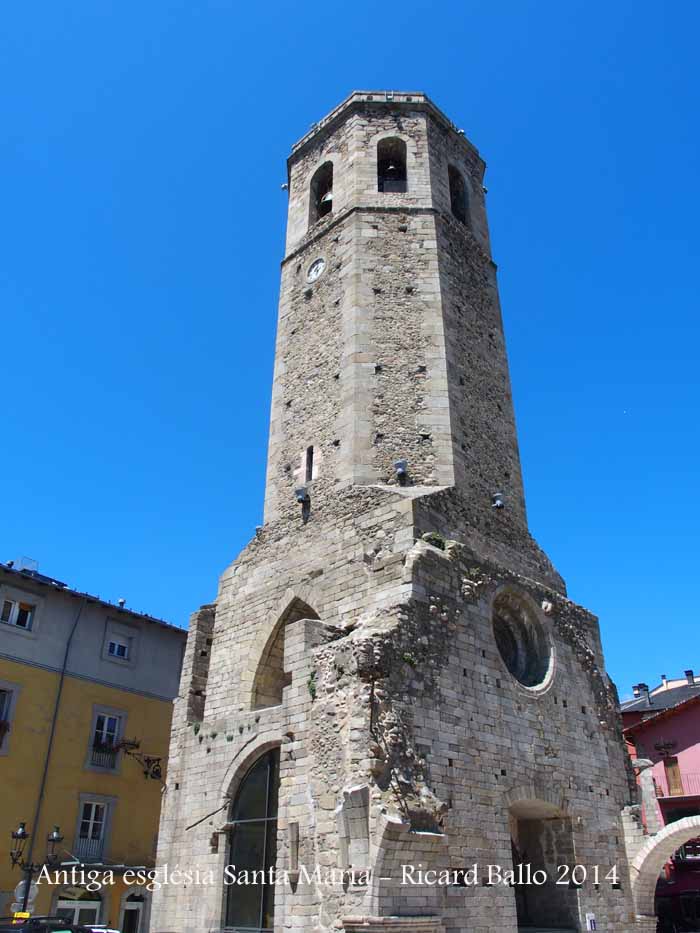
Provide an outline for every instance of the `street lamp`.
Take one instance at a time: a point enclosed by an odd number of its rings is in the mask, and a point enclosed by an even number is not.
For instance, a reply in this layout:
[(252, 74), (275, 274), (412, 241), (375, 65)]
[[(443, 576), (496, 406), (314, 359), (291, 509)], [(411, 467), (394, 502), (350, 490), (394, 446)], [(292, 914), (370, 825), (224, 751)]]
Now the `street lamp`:
[[(26, 912), (29, 899), (33, 876), (41, 871), (42, 864), (34, 864), (31, 859), (32, 846), (29, 851), (29, 858), (25, 860), (24, 851), (30, 836), (26, 829), (26, 822), (20, 822), (17, 830), (12, 831), (11, 835), (12, 841), (12, 848), (10, 852), (10, 859), (12, 867), (19, 866), (25, 876), (25, 883), (22, 901), (22, 912)], [(47, 854), (44, 864), (52, 866), (58, 862), (60, 857), (56, 852), (56, 848), (64, 839), (60, 832), (60, 828), (56, 825), (47, 837)]]
[(17, 830), (13, 831), (11, 834), (13, 842), (13, 847), (10, 853), (11, 862), (13, 867), (21, 863), (24, 849), (29, 838), (29, 834), (26, 830), (26, 822), (20, 822)]

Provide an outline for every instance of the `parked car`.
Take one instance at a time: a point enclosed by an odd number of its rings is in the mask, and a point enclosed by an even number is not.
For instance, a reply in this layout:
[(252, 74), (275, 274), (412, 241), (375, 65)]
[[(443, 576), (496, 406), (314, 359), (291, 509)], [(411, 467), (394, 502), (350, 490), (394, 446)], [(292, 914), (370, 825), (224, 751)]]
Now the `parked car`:
[(21, 927), (22, 933), (92, 933), (92, 928), (76, 924), (66, 918), (58, 916), (33, 916), (27, 919), (16, 920), (12, 917), (0, 917), (0, 933), (17, 933)]

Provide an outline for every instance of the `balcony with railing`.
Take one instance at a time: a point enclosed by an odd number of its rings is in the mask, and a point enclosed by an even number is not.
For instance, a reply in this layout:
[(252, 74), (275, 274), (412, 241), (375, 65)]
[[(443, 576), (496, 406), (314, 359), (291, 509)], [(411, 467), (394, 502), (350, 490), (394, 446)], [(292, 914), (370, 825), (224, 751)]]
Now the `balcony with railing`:
[(110, 743), (101, 743), (95, 742), (92, 747), (91, 752), (91, 763), (93, 766), (111, 770), (115, 770), (118, 751), (116, 747)]
[(692, 773), (683, 772), (670, 778), (668, 774), (655, 775), (654, 780), (656, 795), (659, 798), (693, 796), (700, 796), (700, 773)]
[(73, 854), (82, 861), (89, 862), (101, 862), (103, 857), (104, 843), (104, 838), (91, 838), (78, 836)]

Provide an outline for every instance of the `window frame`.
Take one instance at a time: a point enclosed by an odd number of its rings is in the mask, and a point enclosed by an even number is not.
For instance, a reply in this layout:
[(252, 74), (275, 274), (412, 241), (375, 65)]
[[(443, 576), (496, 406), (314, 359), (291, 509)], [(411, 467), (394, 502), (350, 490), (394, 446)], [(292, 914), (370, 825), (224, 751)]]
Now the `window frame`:
[(8, 681), (0, 680), (0, 690), (9, 695), (6, 708), (4, 721), (8, 723), (8, 728), (4, 735), (0, 736), (0, 756), (7, 756), (10, 751), (10, 740), (13, 729), (16, 707), (21, 685)]
[[(121, 660), (130, 660), (130, 639), (125, 641), (119, 640), (119, 636), (116, 635), (108, 639), (108, 654), (111, 659), (115, 658)], [(116, 649), (123, 648), (125, 653), (121, 654), (117, 650), (112, 651), (112, 647), (113, 645)]]
[[(226, 868), (233, 866), (233, 849), (237, 826), (250, 826), (254, 824), (261, 824), (264, 838), (262, 870), (267, 872), (268, 868), (276, 865), (279, 852), (279, 825), (280, 809), (279, 805), (280, 763), (281, 759), (279, 746), (274, 746), (260, 753), (247, 768), (240, 779), (228, 811), (228, 817), (225, 827), (227, 831)], [(264, 760), (267, 764), (264, 816), (255, 816), (247, 818), (234, 818), (243, 792), (246, 788), (249, 779)], [(274, 928), (276, 885), (264, 883), (259, 885), (259, 926), (245, 928), (247, 933), (271, 933)], [(228, 885), (224, 904), (223, 926), (227, 928), (231, 926), (229, 922), (232, 906), (232, 900), (236, 894), (236, 885)], [(274, 859), (268, 860), (267, 847), (268, 829), (272, 823), (274, 825), (275, 843)], [(272, 897), (270, 918), (272, 922), (270, 927), (262, 926), (266, 899), (270, 892)], [(270, 781), (271, 775), (276, 777), (277, 785), (274, 789)], [(274, 801), (274, 813), (270, 810)]]
[[(106, 619), (101, 654), (102, 659), (110, 663), (125, 667), (136, 667), (138, 654), (139, 631), (136, 627), (110, 617)], [(109, 648), (111, 642), (124, 644), (127, 648), (127, 656), (123, 657), (110, 653)]]
[[(103, 911), (103, 904), (102, 899), (98, 900), (90, 899), (70, 898), (57, 894), (53, 912), (60, 916), (64, 916), (57, 913), (61, 910), (73, 910), (73, 917), (71, 922), (76, 925), (80, 925), (80, 911), (96, 908), (97, 912), (96, 920), (90, 925), (102, 925), (100, 923)], [(94, 893), (90, 897), (92, 898), (96, 897)]]
[(126, 711), (101, 705), (93, 705), (86, 758), (84, 765), (85, 769), (106, 774), (119, 774), (121, 770), (121, 764), (123, 756), (121, 751), (115, 752), (114, 767), (109, 767), (95, 763), (93, 757), (96, 745), (95, 740), (97, 728), (98, 717), (113, 718), (117, 720), (116, 742), (124, 738), (127, 718)]
[(31, 623), (30, 627), (19, 626), (13, 621), (0, 621), (0, 630), (4, 632), (10, 632), (25, 638), (36, 638), (40, 627), (40, 623), (44, 601), (44, 598), (29, 590), (22, 589), (18, 587), (2, 584), (0, 588), (0, 615), (5, 601), (15, 604), (11, 614), (16, 617), (17, 611), (16, 607), (21, 603), (30, 604), (33, 608)]
[[(85, 792), (78, 795), (78, 804), (73, 843), (73, 854), (86, 864), (104, 864), (109, 850), (115, 808), (118, 799), (116, 796)], [(80, 832), (83, 820), (83, 812), (86, 804), (98, 804), (105, 808), (100, 840), (102, 844), (99, 861), (95, 863), (90, 863), (87, 856), (80, 853)]]

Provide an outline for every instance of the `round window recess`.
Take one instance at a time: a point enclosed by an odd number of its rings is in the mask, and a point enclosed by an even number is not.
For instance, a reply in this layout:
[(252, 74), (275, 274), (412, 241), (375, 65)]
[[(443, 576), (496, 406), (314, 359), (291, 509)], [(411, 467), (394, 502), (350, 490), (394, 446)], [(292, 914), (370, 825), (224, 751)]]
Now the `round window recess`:
[(315, 260), (309, 267), (307, 273), (307, 282), (312, 283), (320, 277), (324, 270), (326, 265), (325, 261), (322, 257)]
[(552, 652), (547, 634), (534, 609), (525, 598), (511, 591), (505, 591), (498, 594), (493, 604), (492, 621), (495, 640), (500, 654), (507, 668), (514, 678), (525, 687), (534, 688), (542, 686), (547, 678), (551, 666)]

